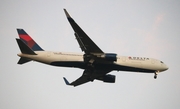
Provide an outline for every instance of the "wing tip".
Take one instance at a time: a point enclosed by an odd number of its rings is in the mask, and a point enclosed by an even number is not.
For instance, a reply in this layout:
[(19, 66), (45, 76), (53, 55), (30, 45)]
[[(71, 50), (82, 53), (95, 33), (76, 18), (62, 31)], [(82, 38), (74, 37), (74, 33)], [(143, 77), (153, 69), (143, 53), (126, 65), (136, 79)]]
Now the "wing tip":
[(65, 8), (63, 9), (65, 13), (67, 18), (71, 18), (71, 17)]
[(70, 85), (69, 81), (64, 77), (63, 76), (64, 82), (67, 84), (65, 85)]

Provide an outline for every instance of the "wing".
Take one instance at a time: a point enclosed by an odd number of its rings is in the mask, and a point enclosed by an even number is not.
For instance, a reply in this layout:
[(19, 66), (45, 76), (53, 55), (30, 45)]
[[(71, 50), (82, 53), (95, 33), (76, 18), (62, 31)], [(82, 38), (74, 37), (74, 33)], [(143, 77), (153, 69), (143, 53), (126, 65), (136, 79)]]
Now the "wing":
[(80, 77), (76, 80), (71, 83), (69, 83), (67, 79), (64, 77), (63, 78), (66, 84), (67, 85), (71, 85), (75, 87), (76, 86), (86, 83), (90, 81), (94, 81), (93, 80), (103, 76), (107, 74), (107, 73), (111, 71), (91, 71), (88, 69), (86, 69), (81, 77)]
[(81, 49), (81, 50), (85, 52), (85, 54), (102, 53), (104, 52), (91, 40), (88, 36), (78, 25), (71, 17), (66, 10), (67, 9), (64, 9), (65, 15), (66, 13), (67, 18), (73, 29), (75, 33), (74, 33), (77, 40)]
[(81, 77), (74, 81), (75, 82), (69, 83), (68, 81), (65, 77), (63, 78), (66, 84), (66, 85), (70, 85), (74, 86), (74, 87), (85, 83), (91, 81), (89, 80), (88, 80), (87, 76), (81, 76)]

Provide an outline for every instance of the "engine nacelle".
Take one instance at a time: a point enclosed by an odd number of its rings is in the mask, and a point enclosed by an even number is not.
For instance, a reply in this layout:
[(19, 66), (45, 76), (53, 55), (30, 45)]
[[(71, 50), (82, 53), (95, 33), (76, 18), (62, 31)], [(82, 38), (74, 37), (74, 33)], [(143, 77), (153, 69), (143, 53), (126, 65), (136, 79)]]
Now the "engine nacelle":
[(106, 75), (100, 78), (97, 79), (100, 80), (104, 82), (111, 83), (115, 83), (115, 77), (117, 76), (113, 75), (107, 74), (109, 75)]
[(100, 56), (103, 58), (104, 58), (109, 61), (117, 61), (117, 54), (113, 53), (107, 53)]

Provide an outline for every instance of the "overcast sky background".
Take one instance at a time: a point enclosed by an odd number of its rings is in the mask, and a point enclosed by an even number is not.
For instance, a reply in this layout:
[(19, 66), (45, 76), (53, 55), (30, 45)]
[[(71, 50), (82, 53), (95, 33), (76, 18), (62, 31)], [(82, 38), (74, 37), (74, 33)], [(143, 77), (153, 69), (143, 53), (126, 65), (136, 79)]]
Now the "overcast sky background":
[[(180, 36), (180, 0), (93, 0), (88, 1), (84, 0), (15, 0), (0, 0), (0, 46), (1, 51), (0, 60), (0, 109), (111, 109), (176, 109), (180, 108), (180, 68), (179, 64), (180, 60)], [(15, 28), (21, 28), (25, 29), (27, 33), (33, 37), (43, 49), (52, 51), (81, 52), (78, 44), (75, 39), (73, 31), (63, 12), (63, 8), (65, 8), (75, 20), (99, 47), (105, 52), (114, 52), (126, 56), (138, 56), (155, 58), (163, 61), (169, 66), (169, 70), (159, 74), (157, 80), (153, 79), (154, 74), (150, 74), (126, 72), (112, 72), (110, 73), (116, 75), (116, 84), (109, 84), (98, 81), (91, 82), (77, 87), (72, 87), (66, 86), (62, 78), (67, 77), (69, 81), (73, 81), (82, 75), (83, 70), (79, 69), (56, 67), (50, 66), (35, 62), (30, 62), (23, 65), (17, 65), (19, 58), (17, 55), (20, 51), (15, 40), (18, 36)]]

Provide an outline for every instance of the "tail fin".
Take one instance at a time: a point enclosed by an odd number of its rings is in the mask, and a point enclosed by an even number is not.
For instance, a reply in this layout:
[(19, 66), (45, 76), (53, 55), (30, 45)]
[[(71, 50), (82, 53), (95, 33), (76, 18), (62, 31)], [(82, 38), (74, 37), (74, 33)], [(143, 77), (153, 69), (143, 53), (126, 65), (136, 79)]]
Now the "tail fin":
[(22, 29), (17, 29), (17, 31), (21, 40), (30, 48), (34, 51), (44, 51), (31, 37)]
[[(34, 51), (25, 44), (22, 40), (18, 39), (16, 39), (17, 42), (20, 49), (22, 53), (27, 54), (33, 55), (37, 55)], [(28, 62), (31, 61), (31, 60), (27, 58), (21, 57), (18, 62), (18, 64), (23, 64)]]
[(27, 54), (35, 55), (37, 54), (33, 51), (32, 50), (32, 49), (27, 46), (22, 40), (18, 39), (16, 39), (20, 49), (22, 53)]

